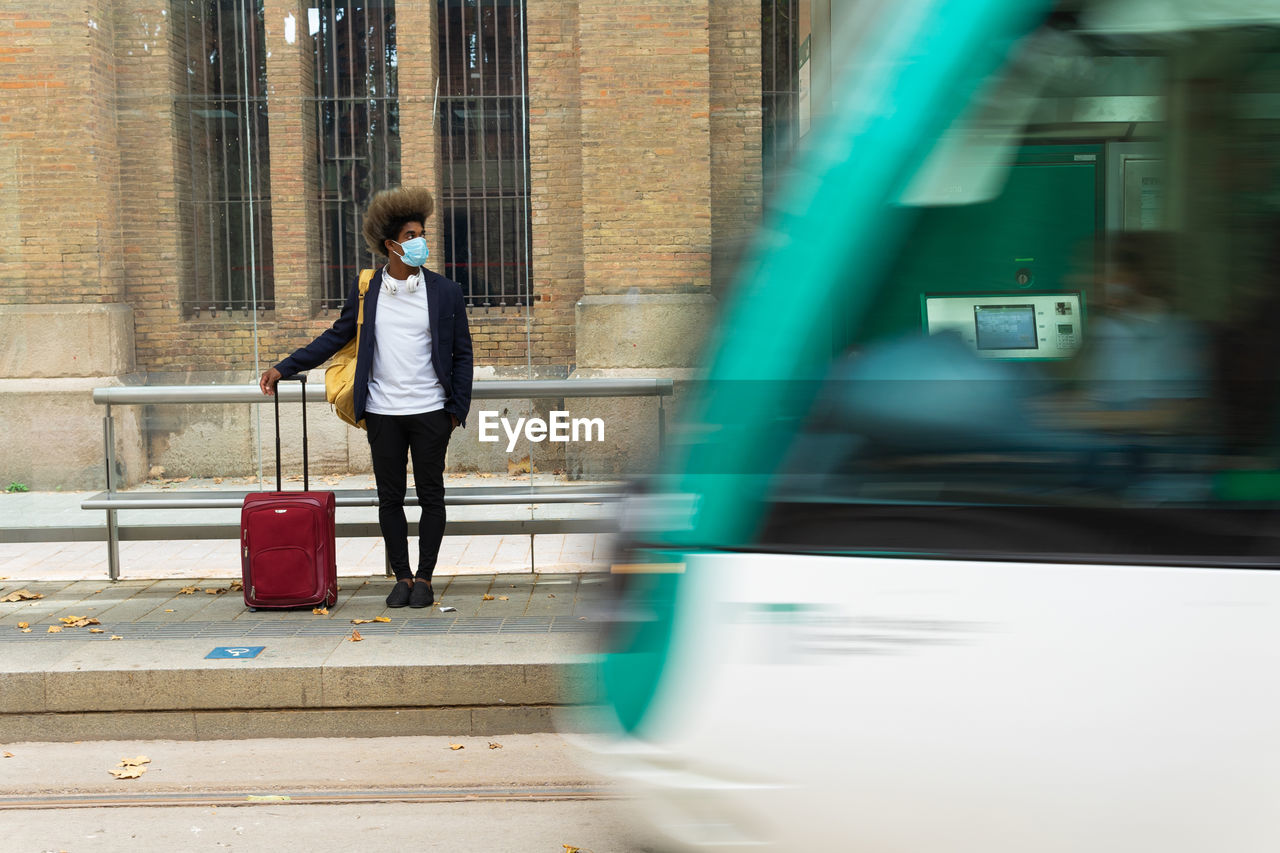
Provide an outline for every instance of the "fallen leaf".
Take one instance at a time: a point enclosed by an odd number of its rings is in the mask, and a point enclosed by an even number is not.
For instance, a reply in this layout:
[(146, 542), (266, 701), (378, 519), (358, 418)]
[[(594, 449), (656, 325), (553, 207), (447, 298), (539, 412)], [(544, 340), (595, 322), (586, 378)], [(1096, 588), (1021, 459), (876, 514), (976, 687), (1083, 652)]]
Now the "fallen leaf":
[(390, 623), (391, 621), (390, 617), (380, 616), (374, 618), (373, 622), (384, 623)]
[(207, 594), (212, 595), (220, 595), (228, 592), (230, 588), (207, 588), (203, 591)]
[(450, 750), (456, 751), (464, 749), (466, 747), (462, 744), (450, 744)]
[(112, 635), (109, 640), (122, 640), (123, 638), (122, 636), (118, 635)]
[(555, 594), (548, 594), (549, 599), (550, 598), (554, 598), (556, 597)]
[(527, 455), (521, 459), (515, 461), (507, 460), (508, 476), (530, 473), (531, 469), (536, 472), (536, 466), (531, 463), (530, 455)]
[(509, 596), (499, 596), (497, 600), (501, 600), (505, 601), (509, 600)]
[(312, 609), (312, 613), (318, 615), (329, 615), (329, 611), (327, 607), (317, 607)]
[(107, 771), (117, 779), (131, 779), (140, 778), (148, 769), (144, 766), (130, 766), (126, 767), (118, 767)]
[(12, 758), (16, 756), (12, 753), (7, 751), (3, 753), (3, 758)]
[(58, 620), (68, 627), (75, 628), (101, 624), (99, 620), (95, 618), (75, 616), (62, 617)]
[(494, 595), (488, 594), (483, 594), (482, 600), (486, 601), (490, 601), (495, 599)]
[(175, 612), (175, 610), (173, 609), (166, 609), (162, 612), (171, 613)]
[(191, 595), (200, 590), (198, 589), (200, 588), (193, 586), (181, 588), (178, 592), (178, 594), (183, 595)]
[(350, 638), (349, 638), (351, 642), (359, 642), (363, 640), (363, 638), (359, 631), (353, 629)]
[(20, 629), (24, 629), (29, 628), (29, 623), (25, 622), (19, 622), (16, 626)]
[(104, 629), (98, 628), (90, 628), (89, 633), (97, 634), (104, 633)]
[(162, 466), (152, 466), (149, 471), (149, 477), (153, 479), (161, 477), (165, 472), (166, 469)]
[(213, 483), (216, 484), (220, 484), (224, 481), (222, 477), (216, 477), (214, 478), (213, 479)]
[(375, 620), (369, 619), (352, 619), (350, 624), (366, 624), (371, 623)]
[(287, 795), (249, 795), (245, 798), (247, 802), (287, 802), (291, 801), (291, 796)]
[(121, 758), (119, 766), (139, 766), (151, 763), (151, 758), (141, 755), (134, 758)]
[(31, 633), (32, 629), (28, 627), (29, 628), (25, 628), (21, 629), (22, 634), (23, 633)]
[(567, 844), (562, 845), (566, 853), (580, 853), (580, 848)]
[(484, 472), (481, 472), (477, 474), (481, 478), (493, 478), (496, 474)]
[(229, 591), (243, 591), (243, 582), (240, 580), (232, 581), (229, 587)]
[(59, 633), (63, 630), (62, 626), (49, 626), (46, 632), (50, 634)]
[(46, 597), (42, 594), (34, 593), (28, 589), (24, 588), (19, 590), (15, 591), (0, 599), (0, 602), (12, 602), (32, 600), (37, 600)]
[(491, 750), (495, 749), (499, 749), (504, 748), (502, 744), (495, 742), (489, 742), (488, 746)]

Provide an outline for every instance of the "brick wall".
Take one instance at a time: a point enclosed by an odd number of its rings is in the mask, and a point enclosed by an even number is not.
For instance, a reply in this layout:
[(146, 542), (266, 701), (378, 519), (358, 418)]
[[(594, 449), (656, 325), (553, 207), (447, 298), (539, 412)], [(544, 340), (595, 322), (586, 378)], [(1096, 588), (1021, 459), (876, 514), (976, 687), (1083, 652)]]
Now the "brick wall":
[(0, 214), (0, 301), (8, 304), (110, 302), (122, 299), (121, 274), (119, 150), (116, 134), (117, 107), (113, 57), (114, 23), (110, 0), (89, 0), (75, 4), (33, 0), (7, 0), (0, 8), (0, 152), (0, 193), (5, 203)]
[[(399, 97), (402, 183), (406, 186), (425, 186), (433, 189), (439, 201), (440, 155), (434, 116), (437, 68), (437, 3), (433, 0), (396, 0), (396, 32), (399, 61), (397, 78)], [(438, 204), (437, 211), (426, 226), (429, 236), (432, 259), (444, 258)]]
[(569, 365), (574, 361), (575, 303), (583, 291), (583, 163), (581, 139), (581, 90), (577, 2), (542, 2), (530, 1), (527, 22), (530, 142), (531, 261), (534, 285), (531, 334), (535, 363)]
[(307, 27), (307, 4), (298, 0), (264, 0), (270, 156), (271, 251), (275, 301), (275, 313), (265, 330), (262, 357), (265, 364), (273, 363), (285, 353), (277, 351), (291, 340), (301, 343), (328, 324), (316, 324), (321, 295), (319, 221), (315, 202), (317, 179), (314, 97), (314, 44)]
[[(471, 320), (478, 365), (571, 365), (574, 359), (575, 303), (583, 294), (706, 292), (756, 218), (760, 202), (759, 5), (713, 0), (692, 3), (607, 0), (529, 0), (527, 21), (534, 302), (527, 308), (473, 309)], [(134, 308), (139, 370), (252, 370), (255, 340), (253, 318), (246, 314), (182, 317), (182, 290), (201, 262), (192, 233), (192, 156), (186, 103), (185, 50), (170, 0), (6, 0), (0, 11), (0, 301), (8, 303), (126, 301)], [(266, 0), (275, 311), (258, 316), (257, 340), (263, 364), (271, 364), (327, 327), (337, 314), (318, 310), (313, 85), (306, 2)], [(404, 182), (438, 186), (440, 170), (431, 113), (435, 76), (436, 0), (397, 0)], [(284, 36), (287, 15), (295, 18), (293, 43)], [(436, 219), (432, 257), (443, 256)]]
[(707, 3), (580, 0), (580, 10), (585, 294), (699, 292), (710, 287), (711, 226), (709, 21)]
[(713, 242), (711, 277), (717, 290), (727, 284), (744, 243), (758, 222), (762, 203), (762, 172), (761, 45), (760, 4), (728, 0), (710, 0), (710, 68), (711, 90), (710, 126), (711, 144), (711, 231)]
[(184, 242), (190, 235), (190, 225), (182, 209), (178, 188), (189, 183), (180, 179), (189, 174), (190, 154), (186, 144), (186, 113), (180, 122), (174, 86), (185, 83), (176, 71), (185, 63), (185, 46), (175, 39), (175, 27), (168, 17), (169, 0), (119, 0), (115, 5), (115, 52), (120, 154), (120, 218), (126, 300), (134, 309), (135, 341), (139, 353), (179, 352), (185, 331), (179, 321), (181, 283), (190, 280)]

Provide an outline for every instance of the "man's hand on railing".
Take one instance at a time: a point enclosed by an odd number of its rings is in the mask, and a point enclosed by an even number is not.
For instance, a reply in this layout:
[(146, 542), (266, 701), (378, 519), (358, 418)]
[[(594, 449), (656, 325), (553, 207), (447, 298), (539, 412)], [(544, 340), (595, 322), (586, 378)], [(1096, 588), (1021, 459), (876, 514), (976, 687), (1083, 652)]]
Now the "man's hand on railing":
[(272, 367), (263, 373), (260, 379), (260, 387), (264, 395), (270, 396), (275, 394), (276, 386), (283, 376), (276, 368)]

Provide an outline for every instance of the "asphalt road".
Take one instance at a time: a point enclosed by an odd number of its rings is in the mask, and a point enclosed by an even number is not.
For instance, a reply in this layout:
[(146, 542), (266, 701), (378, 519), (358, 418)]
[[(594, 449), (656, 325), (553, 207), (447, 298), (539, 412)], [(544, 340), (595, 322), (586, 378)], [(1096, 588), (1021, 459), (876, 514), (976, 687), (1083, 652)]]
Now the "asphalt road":
[[(628, 802), (604, 779), (583, 767), (582, 756), (568, 740), (556, 735), (514, 735), (489, 738), (286, 739), (196, 742), (15, 743), (0, 746), (0, 849), (18, 851), (272, 851), (317, 851), (416, 850), (566, 853), (566, 847), (599, 853), (651, 853), (659, 849)], [(136, 760), (149, 759), (140, 778), (118, 779), (110, 774), (125, 759)]]

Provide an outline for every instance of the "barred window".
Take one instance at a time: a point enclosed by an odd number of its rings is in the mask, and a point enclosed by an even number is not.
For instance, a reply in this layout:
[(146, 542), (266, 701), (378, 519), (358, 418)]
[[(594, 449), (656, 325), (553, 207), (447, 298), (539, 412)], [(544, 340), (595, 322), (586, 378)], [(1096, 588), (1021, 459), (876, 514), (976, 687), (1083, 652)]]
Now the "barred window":
[(525, 0), (440, 0), (438, 21), (440, 94), (438, 108), (442, 158), (441, 223), (445, 257), (443, 274), (461, 284), (469, 305), (486, 306), (528, 305), (530, 298), (530, 225)]
[(767, 184), (786, 159), (795, 144), (798, 127), (799, 103), (799, 47), (798, 43), (799, 0), (762, 0), (762, 74), (763, 174)]
[(314, 39), (314, 74), (319, 186), (320, 239), (324, 262), (322, 307), (339, 309), (358, 270), (376, 265), (360, 234), (363, 213), (374, 193), (401, 183), (401, 169), (394, 0), (323, 0), (309, 10), (309, 26)]
[(185, 120), (189, 150), (182, 158), (189, 160), (189, 185), (184, 188), (183, 222), (189, 227), (190, 274), (182, 287), (182, 309), (187, 317), (215, 316), (220, 312), (272, 308), (273, 294), (265, 39), (262, 0), (174, 0), (175, 32), (185, 43), (185, 91), (177, 96), (179, 127)]

